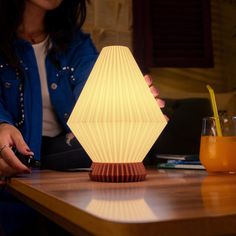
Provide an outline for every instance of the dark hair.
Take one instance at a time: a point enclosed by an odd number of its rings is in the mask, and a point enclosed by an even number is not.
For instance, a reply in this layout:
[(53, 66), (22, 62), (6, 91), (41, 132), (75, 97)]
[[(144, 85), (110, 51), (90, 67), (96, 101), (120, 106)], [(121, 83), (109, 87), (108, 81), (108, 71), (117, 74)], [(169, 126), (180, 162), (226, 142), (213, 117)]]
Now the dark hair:
[[(51, 54), (65, 50), (70, 42), (75, 32), (76, 28), (81, 28), (85, 20), (86, 16), (86, 0), (63, 0), (59, 7), (53, 10), (47, 12), (45, 18), (45, 30), (48, 34), (53, 43), (53, 46), (51, 50)], [(25, 6), (27, 0), (0, 0), (0, 53), (9, 64), (17, 68), (19, 67), (19, 63), (14, 52), (13, 46), (16, 35), (16, 32), (20, 24), (22, 23)]]

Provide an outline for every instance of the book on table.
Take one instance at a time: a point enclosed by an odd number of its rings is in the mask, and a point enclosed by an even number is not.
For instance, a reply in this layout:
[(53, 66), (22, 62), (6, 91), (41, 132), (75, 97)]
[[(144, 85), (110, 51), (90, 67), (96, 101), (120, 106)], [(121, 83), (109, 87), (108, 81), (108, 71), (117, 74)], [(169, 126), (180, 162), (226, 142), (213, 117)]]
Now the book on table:
[(163, 154), (157, 154), (156, 157), (158, 160), (158, 162), (157, 167), (161, 169), (198, 169), (203, 170), (205, 169), (203, 165), (201, 163), (199, 159), (199, 155), (198, 154), (184, 155)]

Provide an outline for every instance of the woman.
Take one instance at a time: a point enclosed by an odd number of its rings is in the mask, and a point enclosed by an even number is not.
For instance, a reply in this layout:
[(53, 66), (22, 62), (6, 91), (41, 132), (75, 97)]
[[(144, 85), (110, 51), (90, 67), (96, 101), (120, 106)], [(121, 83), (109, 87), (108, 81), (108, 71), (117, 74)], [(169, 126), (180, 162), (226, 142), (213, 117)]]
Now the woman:
[[(86, 4), (85, 0), (72, 0), (68, 1), (56, 0), (12, 0), (14, 1), (3, 0), (0, 4), (0, 25), (1, 29), (0, 42), (0, 77), (1, 81), (0, 126), (0, 149), (1, 153), (0, 164), (0, 175), (9, 176), (24, 172), (29, 173), (30, 169), (21, 163), (16, 157), (12, 147), (15, 147), (21, 154), (28, 155), (34, 155), (37, 160), (40, 160), (41, 144), (41, 136), (58, 137), (58, 135), (70, 132), (66, 124), (67, 120), (88, 76), (91, 69), (97, 57), (97, 52), (88, 35), (83, 34), (80, 29), (85, 19), (86, 13)], [(51, 138), (46, 138), (47, 142), (51, 142)]]
[[(53, 139), (63, 142), (66, 150), (72, 146), (65, 145), (64, 138), (65, 134), (70, 132), (66, 124), (68, 117), (97, 57), (97, 52), (88, 35), (82, 33), (80, 29), (85, 19), (86, 13), (86, 0), (0, 0), (0, 6), (0, 123), (0, 176), (11, 176), (21, 173), (30, 173), (30, 169), (19, 161), (15, 154), (14, 149), (25, 155), (34, 155), (39, 161), (42, 143), (41, 137), (45, 136), (43, 143), (47, 143), (50, 148)], [(0, 187), (0, 234), (13, 235), (29, 235), (29, 230), (34, 228), (38, 215), (31, 209), (16, 200)], [(77, 149), (83, 156), (81, 165), (89, 165), (90, 161), (77, 142)], [(33, 231), (35, 235), (40, 231)], [(0, 185), (4, 182), (0, 180)]]

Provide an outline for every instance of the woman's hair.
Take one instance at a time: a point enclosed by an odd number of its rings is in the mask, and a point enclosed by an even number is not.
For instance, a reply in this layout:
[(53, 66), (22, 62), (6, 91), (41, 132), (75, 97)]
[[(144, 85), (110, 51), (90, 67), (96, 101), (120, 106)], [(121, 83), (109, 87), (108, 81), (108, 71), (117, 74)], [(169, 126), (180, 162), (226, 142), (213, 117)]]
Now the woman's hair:
[[(45, 30), (49, 37), (53, 41), (53, 46), (51, 50), (51, 54), (65, 50), (69, 44), (75, 32), (76, 28), (81, 28), (85, 20), (86, 16), (86, 0), (63, 0), (59, 7), (53, 10), (47, 12), (45, 18)], [(19, 67), (19, 63), (14, 52), (13, 46), (16, 35), (17, 30), (21, 23), (22, 23), (25, 6), (27, 0), (0, 0), (0, 53), (9, 64), (17, 68)]]

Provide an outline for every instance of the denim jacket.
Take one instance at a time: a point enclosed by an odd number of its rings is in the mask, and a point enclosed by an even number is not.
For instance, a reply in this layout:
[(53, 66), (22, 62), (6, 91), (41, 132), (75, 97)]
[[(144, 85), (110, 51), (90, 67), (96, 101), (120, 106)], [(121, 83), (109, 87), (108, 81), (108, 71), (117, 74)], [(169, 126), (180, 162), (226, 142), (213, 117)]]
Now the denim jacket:
[[(45, 60), (49, 95), (57, 116), (65, 131), (69, 133), (69, 129), (66, 123), (78, 97), (79, 96), (98, 55), (97, 51), (88, 35), (78, 31), (66, 52), (61, 53), (56, 55), (58, 61), (61, 67), (55, 66), (47, 55)], [(19, 128), (26, 142), (34, 153), (37, 160), (40, 160), (40, 155), (42, 132), (42, 101), (40, 79), (34, 51), (31, 44), (25, 40), (18, 39), (15, 44), (16, 54), (20, 60), (24, 75), (23, 77), (24, 115), (24, 123)], [(0, 56), (0, 122), (5, 122), (14, 125), (19, 121), (21, 115), (20, 98), (20, 88), (21, 84), (18, 72), (7, 64)]]

